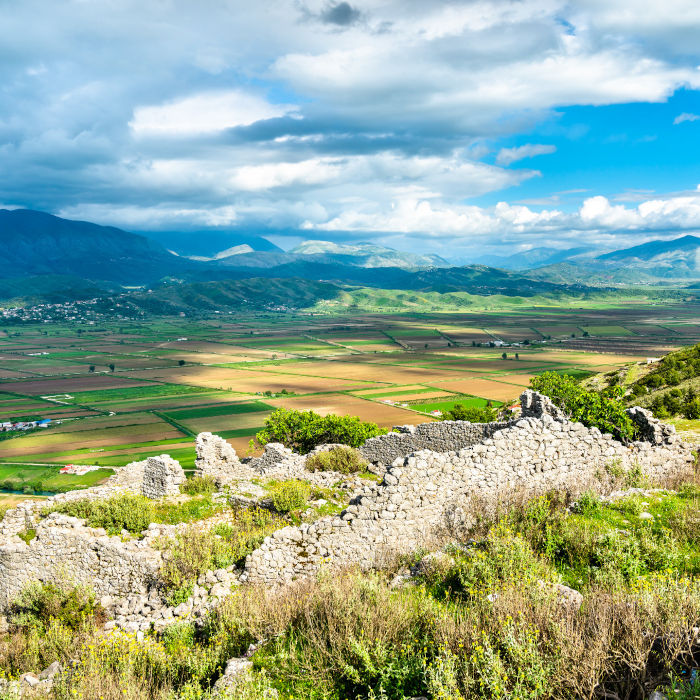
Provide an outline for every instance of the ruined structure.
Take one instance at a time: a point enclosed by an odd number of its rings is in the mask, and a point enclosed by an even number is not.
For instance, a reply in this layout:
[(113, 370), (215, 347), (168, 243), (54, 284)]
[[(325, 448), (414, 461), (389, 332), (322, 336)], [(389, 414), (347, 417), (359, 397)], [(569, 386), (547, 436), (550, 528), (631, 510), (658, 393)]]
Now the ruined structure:
[(179, 463), (166, 454), (148, 458), (144, 469), (142, 489), (143, 495), (151, 499), (156, 499), (168, 496), (178, 495), (180, 491), (180, 486), (186, 479), (184, 471)]
[[(208, 432), (197, 436), (197, 474), (213, 476), (218, 486), (227, 490), (219, 495), (243, 506), (250, 501), (251, 484), (261, 491), (260, 484), (271, 479), (301, 479), (327, 487), (343, 481), (354, 496), (341, 514), (277, 531), (246, 559), (243, 572), (218, 572), (216, 597), (225, 594), (234, 579), (274, 585), (312, 574), (321, 566), (378, 565), (385, 553), (411, 552), (438, 531), (459, 529), (465, 522), (472, 504), (485, 508), (507, 493), (563, 488), (576, 493), (592, 487), (605, 491), (608, 474), (635, 471), (653, 479), (684, 474), (692, 468), (693, 454), (676, 436), (673, 428), (663, 424), (641, 408), (631, 409), (629, 414), (639, 427), (642, 439), (628, 446), (597, 430), (570, 421), (546, 398), (526, 390), (522, 397), (523, 417), (513, 421), (485, 424), (449, 421), (397, 428), (394, 432), (368, 440), (359, 450), (384, 478), (378, 483), (329, 472), (309, 472), (305, 466), (307, 458), (277, 444), (268, 444), (262, 457), (242, 461), (226, 441)], [(124, 624), (141, 626), (157, 608), (159, 624), (176, 614), (173, 610), (162, 611), (152, 600), (162, 554), (152, 546), (154, 538), (177, 526), (151, 526), (143, 539), (108, 537), (104, 531), (86, 527), (83, 521), (56, 514), (41, 516), (47, 502), (27, 501), (8, 511), (0, 525), (0, 605), (6, 605), (29, 580), (50, 581), (64, 572), (78, 582), (89, 583), (98, 594), (135, 602), (117, 604), (137, 618), (124, 617)], [(180, 464), (166, 455), (127, 465), (101, 486), (51, 497), (48, 502), (78, 499), (101, 499), (126, 492), (157, 498), (176, 496), (185, 477)], [(203, 588), (198, 588), (187, 610), (214, 596)], [(37, 531), (28, 544), (16, 535), (31, 530)]]

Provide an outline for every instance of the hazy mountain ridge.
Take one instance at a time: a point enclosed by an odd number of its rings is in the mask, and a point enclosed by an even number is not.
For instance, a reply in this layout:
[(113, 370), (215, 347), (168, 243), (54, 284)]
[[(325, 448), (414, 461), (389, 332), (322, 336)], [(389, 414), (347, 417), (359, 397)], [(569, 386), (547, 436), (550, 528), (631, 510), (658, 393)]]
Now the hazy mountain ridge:
[(604, 253), (592, 258), (566, 260), (553, 265), (544, 266), (527, 272), (530, 277), (557, 282), (580, 282), (588, 284), (669, 284), (700, 279), (700, 237), (689, 235), (671, 240), (656, 240), (632, 247)]
[(29, 210), (0, 210), (0, 243), (4, 251), (0, 259), (0, 278), (52, 275), (68, 275), (90, 280), (106, 280), (114, 282), (137, 284), (155, 281), (166, 275), (179, 274), (196, 267), (196, 263), (178, 258), (153, 240), (112, 227), (102, 226), (88, 222), (67, 220), (46, 213)]

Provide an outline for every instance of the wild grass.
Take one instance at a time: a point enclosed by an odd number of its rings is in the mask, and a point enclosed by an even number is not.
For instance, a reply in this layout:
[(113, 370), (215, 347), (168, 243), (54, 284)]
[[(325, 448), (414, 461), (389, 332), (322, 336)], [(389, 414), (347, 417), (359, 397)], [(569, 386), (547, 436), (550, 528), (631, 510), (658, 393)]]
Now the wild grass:
[[(241, 655), (255, 642), (252, 673), (242, 676), (228, 698), (277, 697), (281, 700), (403, 700), (422, 696), (434, 700), (586, 699), (635, 700), (648, 697), (655, 688), (676, 688), (678, 698), (694, 697), (690, 674), (700, 651), (695, 629), (700, 625), (700, 582), (698, 562), (698, 488), (692, 484), (673, 492), (640, 493), (610, 504), (589, 493), (572, 503), (566, 495), (550, 493), (484, 516), (471, 532), (457, 538), (404, 586), (393, 585), (394, 572), (322, 571), (317, 577), (277, 589), (247, 586), (226, 597), (200, 626), (179, 622), (159, 636), (147, 632), (143, 641), (127, 634), (101, 635), (94, 615), (69, 624), (67, 613), (45, 617), (42, 637), (34, 625), (15, 625), (0, 641), (0, 666), (13, 675), (59, 660), (76, 659), (52, 690), (53, 698), (146, 698), (150, 700), (205, 700), (229, 658)], [(172, 546), (164, 566), (174, 592), (190, 585), (202, 571), (241, 557), (287, 520), (267, 511), (245, 511), (204, 533), (191, 526)], [(583, 594), (580, 607), (561, 598), (554, 584), (563, 580)]]

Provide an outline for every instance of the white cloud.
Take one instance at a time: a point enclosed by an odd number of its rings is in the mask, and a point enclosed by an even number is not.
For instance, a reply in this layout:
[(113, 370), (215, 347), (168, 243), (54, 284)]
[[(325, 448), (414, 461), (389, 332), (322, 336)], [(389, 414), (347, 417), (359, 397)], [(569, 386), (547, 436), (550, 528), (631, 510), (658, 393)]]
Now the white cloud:
[(674, 120), (674, 126), (684, 122), (692, 122), (700, 120), (700, 115), (692, 113), (684, 112), (677, 116)]
[(500, 165), (508, 166), (512, 163), (523, 159), (545, 154), (550, 154), (556, 152), (556, 148), (554, 145), (534, 144), (526, 144), (518, 147), (508, 148), (501, 149), (497, 155), (496, 162)]
[(215, 132), (239, 126), (246, 126), (261, 120), (283, 116), (297, 109), (291, 105), (271, 104), (260, 97), (237, 90), (231, 91), (197, 94), (179, 100), (156, 106), (140, 106), (135, 108), (133, 120), (129, 124), (136, 136), (149, 135), (171, 135), (180, 136)]
[(360, 209), (348, 209), (338, 216), (324, 223), (305, 222), (306, 229), (341, 231), (372, 230), (389, 233), (420, 234), (457, 241), (473, 238), (487, 239), (495, 235), (509, 237), (513, 240), (544, 234), (555, 234), (558, 240), (570, 239), (579, 241), (582, 232), (595, 234), (700, 230), (700, 187), (688, 195), (652, 199), (642, 202), (637, 207), (627, 207), (622, 204), (614, 205), (604, 196), (588, 197), (574, 213), (567, 213), (557, 209), (544, 209), (536, 211), (526, 206), (500, 202), (492, 207), (450, 205), (445, 202), (422, 200), (409, 196), (394, 199), (387, 208), (367, 207)]

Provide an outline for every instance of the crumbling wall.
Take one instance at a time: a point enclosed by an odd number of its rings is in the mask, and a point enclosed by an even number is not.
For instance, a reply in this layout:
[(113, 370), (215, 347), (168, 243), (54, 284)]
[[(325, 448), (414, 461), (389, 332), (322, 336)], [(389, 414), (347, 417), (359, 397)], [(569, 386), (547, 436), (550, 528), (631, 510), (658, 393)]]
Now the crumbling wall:
[(511, 423), (499, 422), (482, 424), (463, 421), (440, 421), (442, 422), (426, 423), (415, 426), (410, 425), (394, 427), (393, 432), (367, 440), (359, 449), (364, 458), (373, 463), (389, 465), (399, 458), (423, 449), (429, 449), (436, 452), (455, 451), (482, 441)]
[(108, 537), (105, 530), (85, 527), (82, 520), (53, 512), (36, 525), (36, 537), (27, 544), (18, 537), (5, 537), (0, 543), (0, 607), (6, 607), (29, 582), (36, 581), (51, 582), (65, 578), (77, 584), (84, 584), (93, 589), (98, 597), (105, 595), (120, 597), (135, 592), (144, 594), (157, 575), (161, 562), (161, 554), (144, 543), (136, 540), (122, 541), (121, 537)]
[(154, 457), (149, 457), (146, 462), (143, 477), (142, 492), (145, 497), (152, 499), (157, 499), (167, 496), (175, 496), (180, 494), (180, 486), (186, 479), (184, 471), (179, 463), (166, 454)]
[(564, 488), (577, 493), (604, 479), (606, 471), (625, 472), (639, 467), (651, 479), (685, 473), (692, 468), (693, 454), (674, 436), (669, 436), (665, 445), (655, 445), (641, 441), (628, 446), (599, 431), (564, 419), (557, 420), (547, 413), (538, 418), (523, 418), (497, 430), (489, 437), (458, 451), (441, 452), (424, 450), (397, 459), (387, 471), (381, 484), (368, 486), (340, 516), (323, 518), (315, 523), (284, 528), (265, 540), (262, 546), (247, 558), (245, 575), (250, 582), (276, 584), (313, 573), (323, 563), (334, 565), (360, 564), (370, 566), (387, 552), (398, 553), (412, 551), (433, 532), (459, 523), (472, 497), (478, 497), (480, 503), (495, 502), (499, 497), (516, 492), (537, 492), (553, 488)]

